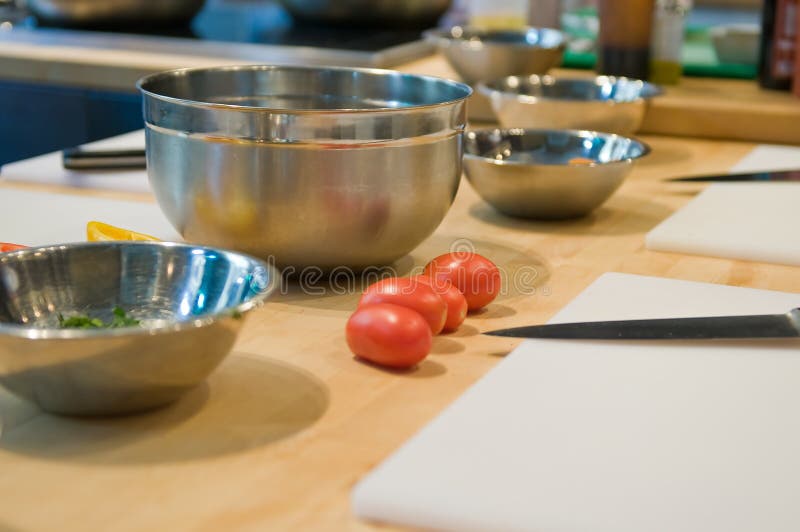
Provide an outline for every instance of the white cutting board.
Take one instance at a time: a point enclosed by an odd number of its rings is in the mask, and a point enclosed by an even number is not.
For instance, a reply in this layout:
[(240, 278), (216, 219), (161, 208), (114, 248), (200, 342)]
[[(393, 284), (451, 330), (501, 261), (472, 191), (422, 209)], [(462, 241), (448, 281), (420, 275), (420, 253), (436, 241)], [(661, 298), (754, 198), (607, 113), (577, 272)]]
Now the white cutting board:
[(95, 220), (143, 233), (165, 240), (174, 241), (182, 240), (177, 232), (169, 223), (155, 203), (112, 200), (105, 198), (82, 197), (77, 195), (57, 194), (2, 188), (0, 192), (0, 241), (31, 246), (86, 241), (86, 225), (88, 221)]
[[(363, 518), (431, 529), (462, 530), (524, 530), (570, 532), (795, 532), (800, 529), (800, 415), (800, 343), (791, 341), (690, 343), (541, 340), (525, 342), (405, 445), (361, 481), (351, 494), (354, 511)], [(782, 312), (800, 304), (800, 295), (612, 273), (603, 275), (551, 321)]]
[[(4, 165), (0, 170), (0, 179), (19, 182), (46, 184), (92, 189), (116, 190), (128, 192), (150, 192), (146, 170), (115, 170), (71, 171), (63, 168), (61, 152), (59, 151)], [(115, 149), (145, 149), (144, 129), (83, 145), (88, 148)]]
[(754, 172), (772, 170), (795, 170), (800, 168), (800, 148), (794, 146), (765, 144), (757, 146), (738, 162), (735, 166), (731, 168), (730, 173), (735, 173)]
[[(800, 183), (718, 183), (709, 186), (685, 206), (648, 233), (645, 240), (646, 247), (652, 250), (702, 255), (743, 260), (800, 266), (800, 240), (795, 229), (800, 226)], [(733, 168), (731, 172), (796, 169), (800, 167), (800, 148), (775, 145), (762, 145), (756, 147)]]
[(743, 260), (800, 266), (800, 183), (722, 183), (711, 185), (686, 205), (647, 234), (645, 240), (647, 248), (652, 250), (692, 254)]

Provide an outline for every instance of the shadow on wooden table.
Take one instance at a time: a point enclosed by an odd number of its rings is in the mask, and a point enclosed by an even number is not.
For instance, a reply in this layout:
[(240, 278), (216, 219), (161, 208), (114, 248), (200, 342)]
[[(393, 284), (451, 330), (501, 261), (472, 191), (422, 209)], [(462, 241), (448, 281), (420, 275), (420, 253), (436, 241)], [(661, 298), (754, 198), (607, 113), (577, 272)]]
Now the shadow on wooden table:
[(480, 331), (475, 327), (467, 323), (463, 323), (456, 331), (442, 333), (442, 337), (447, 338), (463, 338), (475, 336), (480, 334)]
[(438, 336), (433, 339), (431, 354), (439, 354), (443, 355), (460, 353), (466, 350), (466, 346), (463, 343), (453, 339), (442, 336)]
[(510, 317), (516, 315), (516, 310), (508, 306), (496, 303), (493, 303), (488, 306), (478, 310), (469, 313), (468, 316), (475, 319), (494, 319)]
[(502, 289), (493, 307), (497, 313), (515, 313), (510, 307), (497, 305), (503, 301), (532, 294), (549, 279), (550, 269), (543, 257), (502, 243), (453, 235), (436, 235), (428, 238), (411, 253), (387, 267), (364, 272), (353, 272), (343, 269), (330, 278), (320, 278), (313, 283), (296, 279), (289, 280), (284, 293), (276, 297), (274, 301), (287, 304), (311, 308), (352, 312), (356, 307), (361, 294), (372, 282), (384, 277), (417, 275), (421, 274), (426, 264), (435, 257), (453, 251), (471, 251), (482, 255), (495, 262), (501, 271)]
[[(403, 378), (416, 379), (437, 377), (445, 374), (447, 370), (445, 366), (428, 358), (416, 365), (410, 368), (394, 368), (380, 365), (354, 355), (353, 359), (355, 362), (379, 372), (392, 374)], [(439, 339), (435, 337), (434, 342)]]
[(608, 202), (586, 216), (579, 218), (555, 221), (543, 221), (512, 217), (502, 214), (484, 201), (475, 202), (469, 209), (471, 215), (487, 223), (508, 229), (541, 233), (595, 235), (625, 235), (649, 231), (674, 212), (667, 206), (643, 198), (618, 194), (611, 198)]
[(672, 168), (681, 166), (686, 164), (694, 159), (695, 153), (687, 147), (685, 139), (665, 137), (660, 137), (654, 141), (651, 139), (644, 140), (651, 146), (652, 150), (648, 155), (638, 160), (635, 167), (638, 175), (642, 170), (648, 170), (655, 169), (662, 173), (666, 166), (668, 173), (673, 174)]
[[(18, 424), (2, 426), (0, 450), (48, 459), (121, 466), (148, 463), (182, 462), (236, 453), (275, 443), (290, 437), (311, 426), (326, 411), (329, 401), (327, 387), (309, 372), (280, 361), (243, 353), (234, 353), (210, 376), (209, 380), (169, 407), (138, 415), (112, 418), (75, 418), (54, 416), (42, 413), (20, 420)], [(0, 414), (4, 421), (14, 419), (14, 412), (2, 410)], [(11, 410), (20, 404), (8, 401)]]

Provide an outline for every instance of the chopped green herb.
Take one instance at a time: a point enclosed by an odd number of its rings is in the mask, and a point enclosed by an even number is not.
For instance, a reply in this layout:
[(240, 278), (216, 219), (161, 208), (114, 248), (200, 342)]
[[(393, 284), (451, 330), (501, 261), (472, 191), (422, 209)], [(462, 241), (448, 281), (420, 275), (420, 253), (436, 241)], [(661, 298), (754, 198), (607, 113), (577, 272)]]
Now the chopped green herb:
[(126, 312), (120, 307), (114, 307), (113, 312), (114, 316), (111, 323), (110, 323), (109, 327), (114, 328), (121, 327), (136, 326), (140, 324), (139, 320), (126, 316)]
[(59, 322), (59, 326), (62, 328), (79, 328), (83, 329), (98, 328), (104, 327), (102, 320), (83, 315), (72, 316), (65, 318), (60, 312), (58, 316)]
[(127, 316), (125, 311), (119, 307), (113, 308), (113, 319), (108, 323), (103, 322), (100, 318), (92, 318), (87, 315), (76, 315), (65, 318), (60, 312), (58, 318), (60, 328), (75, 328), (82, 329), (105, 328), (115, 328), (135, 326), (140, 325), (140, 321)]

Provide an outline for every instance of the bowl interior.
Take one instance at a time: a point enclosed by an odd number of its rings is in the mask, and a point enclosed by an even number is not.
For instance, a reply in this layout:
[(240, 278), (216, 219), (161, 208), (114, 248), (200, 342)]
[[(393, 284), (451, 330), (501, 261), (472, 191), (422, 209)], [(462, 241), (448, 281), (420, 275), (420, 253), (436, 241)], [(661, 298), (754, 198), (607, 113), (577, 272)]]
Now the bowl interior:
[(494, 164), (535, 165), (567, 165), (582, 166), (614, 163), (638, 158), (648, 153), (649, 149), (645, 144), (637, 140), (616, 135), (587, 131), (551, 130), (495, 130), (468, 131), (466, 138), (465, 152), (467, 157), (478, 157)]
[(505, 95), (522, 96), (527, 96), (539, 99), (548, 99), (570, 101), (598, 101), (623, 103), (652, 97), (659, 94), (660, 90), (657, 86), (641, 80), (603, 76), (585, 79), (581, 78), (557, 78), (550, 76), (532, 75), (528, 76), (512, 76), (488, 82), (485, 85), (489, 92), (498, 92)]
[(438, 78), (396, 72), (361, 69), (252, 66), (171, 71), (149, 76), (139, 82), (140, 89), (151, 96), (213, 106), (234, 106), (259, 110), (310, 111), (394, 109), (443, 104), (468, 97), (472, 91), (463, 84)]
[(496, 30), (467, 27), (455, 26), (449, 29), (431, 31), (426, 34), (431, 37), (451, 41), (458, 41), (468, 45), (479, 45), (483, 44), (520, 46), (531, 48), (557, 48), (565, 46), (566, 39), (563, 33), (555, 29), (543, 28), (526, 28), (518, 30)]
[(59, 329), (59, 313), (65, 317), (84, 314), (110, 323), (115, 306), (123, 309), (128, 316), (139, 320), (148, 328), (211, 318), (219, 314), (246, 310), (269, 295), (278, 283), (272, 269), (260, 260), (236, 253), (188, 245), (157, 243), (116, 243), (80, 244), (35, 248), (0, 255), (0, 330), (22, 326), (26, 329)]

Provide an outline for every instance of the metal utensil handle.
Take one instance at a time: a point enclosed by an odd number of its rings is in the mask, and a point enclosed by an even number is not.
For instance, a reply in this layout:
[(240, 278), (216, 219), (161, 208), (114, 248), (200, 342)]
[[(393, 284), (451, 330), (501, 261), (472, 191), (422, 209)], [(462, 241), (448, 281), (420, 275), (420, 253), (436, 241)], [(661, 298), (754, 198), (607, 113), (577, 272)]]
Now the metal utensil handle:
[(74, 148), (68, 148), (62, 151), (62, 161), (64, 168), (75, 170), (103, 170), (126, 169), (146, 169), (146, 154), (144, 149), (115, 149), (111, 150)]
[(800, 336), (800, 308), (795, 308), (787, 313), (787, 317), (790, 325), (793, 326), (798, 333), (798, 336)]

